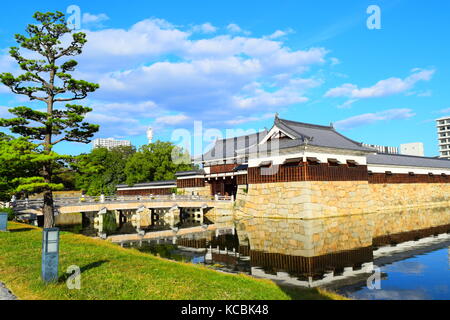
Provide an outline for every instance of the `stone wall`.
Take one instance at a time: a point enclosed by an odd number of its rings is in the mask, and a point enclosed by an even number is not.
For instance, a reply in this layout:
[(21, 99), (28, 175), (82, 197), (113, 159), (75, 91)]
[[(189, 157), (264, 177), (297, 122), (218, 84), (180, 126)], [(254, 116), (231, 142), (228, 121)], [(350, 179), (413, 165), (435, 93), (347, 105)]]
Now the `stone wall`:
[[(366, 213), (370, 212), (372, 205), (369, 186), (367, 181), (340, 181), (334, 182), (322, 181), (304, 182), (287, 182), (249, 185), (245, 200), (240, 205), (238, 209), (238, 213), (255, 217), (295, 218), (308, 219)], [(240, 200), (239, 193), (237, 199)]]
[(249, 185), (246, 193), (242, 187), (238, 189), (236, 214), (241, 215), (246, 215), (254, 217), (315, 219), (327, 217), (343, 216), (388, 211), (398, 211), (415, 208), (450, 207), (450, 184), (440, 183), (433, 184), (427, 183), (392, 184), (371, 184), (366, 181), (303, 181), (301, 182), (287, 182), (256, 184)]
[(370, 193), (373, 200), (373, 206), (378, 210), (388, 211), (397, 210), (402, 210), (406, 208), (421, 207), (431, 207), (435, 206), (442, 207), (450, 206), (450, 183), (438, 183), (434, 184), (430, 183), (405, 183), (403, 184), (369, 184)]

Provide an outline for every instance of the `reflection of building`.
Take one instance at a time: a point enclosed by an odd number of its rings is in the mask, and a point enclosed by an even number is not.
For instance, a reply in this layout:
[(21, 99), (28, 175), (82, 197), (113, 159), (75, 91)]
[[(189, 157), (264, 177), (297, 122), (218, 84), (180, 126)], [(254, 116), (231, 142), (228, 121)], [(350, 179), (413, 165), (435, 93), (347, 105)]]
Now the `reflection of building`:
[(413, 143), (401, 144), (400, 147), (400, 153), (404, 155), (419, 156), (423, 157), (424, 155), (424, 147), (423, 143), (417, 142), (418, 143)]
[(450, 159), (450, 116), (446, 117), (444, 117), (436, 120), (438, 133), (438, 141), (440, 156), (442, 158)]
[(131, 146), (131, 141), (125, 140), (116, 140), (112, 138), (103, 139), (99, 138), (100, 139), (95, 139), (93, 142), (93, 148), (104, 148), (111, 149), (116, 147), (125, 146)]

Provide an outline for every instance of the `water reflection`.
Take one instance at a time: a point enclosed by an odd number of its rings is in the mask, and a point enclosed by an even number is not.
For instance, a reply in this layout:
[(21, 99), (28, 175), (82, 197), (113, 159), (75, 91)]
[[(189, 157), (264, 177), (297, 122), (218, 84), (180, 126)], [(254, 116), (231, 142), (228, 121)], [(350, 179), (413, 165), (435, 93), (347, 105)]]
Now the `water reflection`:
[(199, 226), (213, 224), (210, 220), (203, 216), (201, 218), (194, 216), (197, 214), (184, 211), (179, 212), (175, 214), (162, 211), (148, 212), (145, 216), (142, 214), (138, 222), (135, 212), (121, 212), (105, 211), (100, 218), (99, 212), (87, 212), (82, 214), (82, 224), (78, 225), (62, 226), (58, 227), (63, 231), (67, 231), (92, 237), (95, 237), (103, 234), (104, 236), (135, 234), (140, 231), (147, 233), (150, 232), (188, 228)]
[[(361, 299), (450, 299), (450, 274), (448, 250), (450, 241), (450, 220), (450, 209), (435, 208), (426, 211), (416, 210), (311, 220), (247, 218), (234, 219), (229, 216), (201, 216), (181, 210), (178, 216), (173, 216), (169, 211), (152, 213), (150, 222), (146, 227), (144, 223), (137, 224), (135, 219), (118, 219), (115, 230), (107, 231), (111, 234), (132, 234), (145, 229), (146, 237), (135, 237), (129, 241), (122, 237), (117, 241), (122, 246), (135, 248), (143, 252), (179, 261), (203, 264), (228, 272), (241, 272), (257, 277), (270, 279), (282, 285), (292, 285), (312, 287), (321, 286), (334, 290), (351, 297)], [(367, 278), (372, 275), (374, 266), (381, 267), (381, 290), (369, 290), (366, 286)], [(91, 226), (93, 219), (87, 215), (83, 221), (82, 232), (99, 231)], [(193, 228), (208, 224), (210, 228)], [(172, 230), (164, 234), (155, 231)], [(90, 223), (84, 227), (85, 220)]]

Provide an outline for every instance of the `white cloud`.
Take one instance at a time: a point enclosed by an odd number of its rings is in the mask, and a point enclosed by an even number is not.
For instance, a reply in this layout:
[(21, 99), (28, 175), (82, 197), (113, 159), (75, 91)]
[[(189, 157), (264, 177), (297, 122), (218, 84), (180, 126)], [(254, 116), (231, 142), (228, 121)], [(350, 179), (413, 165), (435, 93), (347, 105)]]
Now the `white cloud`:
[(233, 119), (225, 121), (226, 124), (229, 125), (233, 126), (251, 122), (261, 121), (262, 120), (274, 118), (274, 114), (272, 113), (267, 113), (260, 116), (239, 116)]
[(359, 88), (357, 85), (348, 83), (338, 87), (329, 90), (325, 95), (327, 97), (345, 97), (362, 99), (367, 98), (383, 97), (406, 92), (414, 87), (415, 84), (420, 81), (430, 81), (435, 71), (433, 70), (419, 70), (415, 69), (411, 75), (404, 79), (396, 78), (391, 78), (379, 81), (373, 86), (365, 88)]
[[(187, 27), (176, 26), (165, 20), (152, 18), (140, 21), (126, 29), (118, 28), (95, 30), (83, 30), (87, 35), (88, 41), (81, 56), (77, 57), (79, 66), (73, 77), (101, 84), (99, 90), (90, 96), (90, 100), (82, 103), (94, 108), (89, 120), (101, 125), (101, 136), (111, 136), (145, 134), (145, 127), (152, 123), (169, 126), (195, 119), (223, 126), (226, 120), (234, 119), (236, 125), (289, 106), (308, 101), (308, 90), (321, 84), (314, 75), (314, 68), (324, 64), (328, 51), (324, 48), (313, 48), (302, 50), (294, 50), (278, 37), (280, 33), (274, 35), (277, 40), (250, 36), (237, 25), (229, 26), (227, 33), (204, 37), (200, 33), (193, 36), (194, 28), (200, 32), (218, 31), (212, 24), (206, 23), (196, 28), (191, 25)], [(86, 22), (98, 22), (106, 18), (86, 16)], [(0, 54), (0, 64), (9, 64), (8, 58)]]
[(450, 108), (445, 108), (447, 109), (442, 109), (437, 112), (443, 114), (450, 113)]
[(192, 29), (194, 33), (195, 32), (207, 34), (214, 33), (217, 31), (217, 27), (213, 26), (210, 22), (199, 25), (195, 25)]
[(82, 23), (84, 24), (101, 26), (101, 23), (110, 19), (109, 18), (106, 14), (103, 13), (99, 14), (84, 13), (82, 17)]
[(244, 30), (238, 25), (234, 23), (231, 23), (226, 27), (228, 31), (229, 31), (233, 33), (242, 33), (246, 35), (252, 34), (248, 31)]
[(164, 116), (156, 118), (155, 123), (160, 124), (173, 125), (177, 125), (185, 122), (189, 120), (190, 118), (187, 116), (183, 114), (178, 114), (176, 115), (172, 115)]
[(351, 106), (359, 100), (357, 99), (351, 99), (349, 100), (348, 100), (341, 104), (337, 106), (337, 108), (342, 109), (347, 109), (353, 107)]
[(335, 66), (333, 65), (337, 65), (341, 63), (341, 62), (338, 58), (334, 57), (332, 57), (331, 59), (330, 57), (331, 65)]
[(281, 38), (289, 34), (294, 33), (294, 30), (290, 29), (286, 29), (288, 30), (277, 30), (273, 33), (269, 35), (264, 37), (264, 38), (269, 39), (276, 39)]
[(334, 124), (337, 129), (346, 130), (352, 129), (360, 126), (372, 124), (381, 121), (397, 120), (402, 119), (407, 119), (416, 115), (411, 109), (402, 108), (404, 109), (392, 109), (375, 113), (368, 113), (348, 118), (348, 119), (338, 121)]

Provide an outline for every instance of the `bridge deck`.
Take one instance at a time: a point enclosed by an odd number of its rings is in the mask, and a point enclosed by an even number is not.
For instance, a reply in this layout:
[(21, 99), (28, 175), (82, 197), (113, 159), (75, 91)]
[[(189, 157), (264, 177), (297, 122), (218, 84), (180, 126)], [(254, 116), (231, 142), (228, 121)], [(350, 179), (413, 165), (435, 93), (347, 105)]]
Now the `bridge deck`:
[[(88, 212), (97, 212), (104, 208), (108, 210), (133, 210), (144, 206), (148, 208), (170, 208), (175, 206), (182, 207), (196, 208), (207, 207), (215, 207), (221, 204), (232, 204), (234, 201), (233, 197), (217, 196), (213, 197), (185, 196), (173, 195), (171, 196), (159, 196), (137, 197), (91, 197), (55, 199), (54, 204), (59, 213)], [(23, 200), (15, 202), (14, 211), (21, 212), (30, 210), (40, 210), (43, 206), (43, 200)]]

